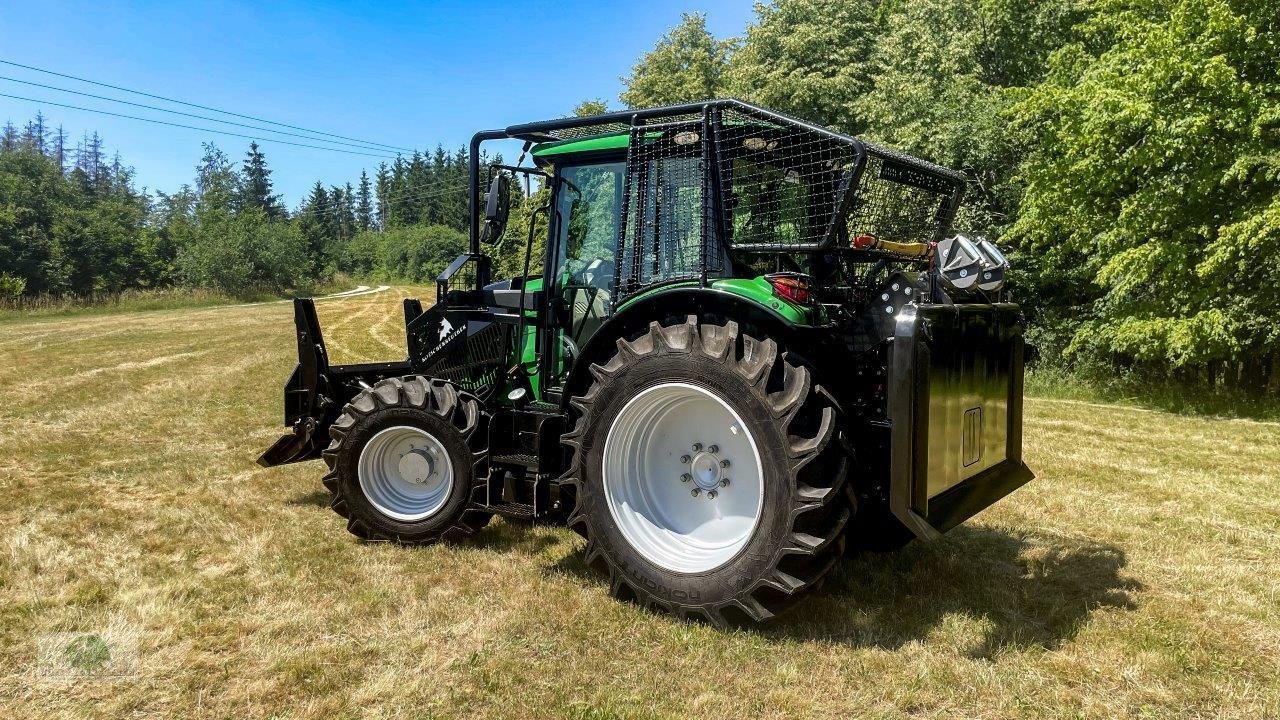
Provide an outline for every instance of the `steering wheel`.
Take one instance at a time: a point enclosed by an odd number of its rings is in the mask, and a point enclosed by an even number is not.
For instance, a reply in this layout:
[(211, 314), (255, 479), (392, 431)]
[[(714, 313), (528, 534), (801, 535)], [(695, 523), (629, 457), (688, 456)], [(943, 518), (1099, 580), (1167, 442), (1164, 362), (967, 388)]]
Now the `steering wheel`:
[(597, 257), (589, 262), (577, 275), (576, 281), (579, 285), (593, 288), (604, 291), (613, 280), (615, 265), (613, 261), (601, 257)]

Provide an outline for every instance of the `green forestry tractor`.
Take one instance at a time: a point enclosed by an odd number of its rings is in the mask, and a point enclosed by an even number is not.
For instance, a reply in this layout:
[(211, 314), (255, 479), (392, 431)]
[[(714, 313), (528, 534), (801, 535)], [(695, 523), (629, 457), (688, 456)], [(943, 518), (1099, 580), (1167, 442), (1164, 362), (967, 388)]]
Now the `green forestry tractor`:
[[(295, 300), (298, 364), (284, 389), (287, 433), (260, 457), (264, 467), (322, 458), (332, 508), (362, 540), (418, 544), (470, 537), (495, 517), (567, 524), (585, 538), (585, 561), (608, 575), (612, 595), (660, 611), (725, 627), (769, 620), (819, 584), (848, 548), (890, 549), (943, 533), (1033, 478), (1021, 455), (1024, 319), (1003, 288), (1006, 259), (991, 243), (950, 232), (966, 180), (953, 171), (746, 102), (714, 101), (524, 124), (475, 134), (469, 149), (470, 247), (439, 276), (434, 305), (404, 301), (408, 357), (397, 362), (330, 366), (313, 303)], [(503, 237), (514, 180), (535, 176), (546, 184), (548, 200), (528, 222), (522, 277), (493, 279), (487, 247)], [(480, 166), (483, 142), (514, 139), (526, 143), (517, 165)]]

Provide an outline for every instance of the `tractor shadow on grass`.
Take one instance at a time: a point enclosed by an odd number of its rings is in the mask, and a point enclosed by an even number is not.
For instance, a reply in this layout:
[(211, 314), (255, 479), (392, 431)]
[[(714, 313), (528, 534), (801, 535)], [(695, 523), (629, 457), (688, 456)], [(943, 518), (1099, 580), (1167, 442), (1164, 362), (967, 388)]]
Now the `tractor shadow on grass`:
[(1145, 588), (1140, 582), (1120, 576), (1127, 559), (1123, 550), (1114, 545), (1034, 532), (1014, 534), (990, 528), (959, 527), (935, 542), (913, 543), (898, 553), (855, 555), (837, 568), (824, 587), (787, 614), (755, 631), (768, 638), (816, 640), (895, 650), (912, 641), (923, 641), (954, 618), (983, 629), (967, 643), (964, 652), (972, 658), (993, 658), (1001, 649), (1035, 647), (1053, 649), (1075, 637), (1093, 611), (1103, 608), (1131, 610), (1137, 607), (1133, 596)]
[(291, 505), (298, 506), (312, 506), (324, 508), (328, 508), (331, 501), (331, 495), (325, 490), (316, 489), (312, 491), (300, 494), (288, 499), (286, 502)]

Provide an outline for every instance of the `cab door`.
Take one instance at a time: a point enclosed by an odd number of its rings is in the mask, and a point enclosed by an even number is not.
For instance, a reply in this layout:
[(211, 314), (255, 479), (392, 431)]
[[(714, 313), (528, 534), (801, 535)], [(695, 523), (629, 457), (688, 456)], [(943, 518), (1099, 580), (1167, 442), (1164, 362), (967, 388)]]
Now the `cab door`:
[(549, 289), (547, 296), (554, 305), (553, 322), (547, 333), (543, 369), (544, 387), (557, 387), (581, 349), (613, 311), (617, 245), (626, 163), (618, 160), (560, 166), (557, 170), (553, 220), (550, 224), (552, 236), (545, 282)]

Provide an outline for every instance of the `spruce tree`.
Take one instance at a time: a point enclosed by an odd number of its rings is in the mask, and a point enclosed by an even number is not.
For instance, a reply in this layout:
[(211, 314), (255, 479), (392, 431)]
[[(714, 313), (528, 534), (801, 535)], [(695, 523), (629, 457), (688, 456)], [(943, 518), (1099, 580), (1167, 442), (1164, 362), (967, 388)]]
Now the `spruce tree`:
[(264, 154), (260, 149), (256, 142), (251, 142), (243, 164), (241, 181), (240, 204), (243, 209), (256, 208), (262, 210), (268, 218), (273, 220), (283, 218), (285, 214), (279, 195), (272, 193), (271, 171), (268, 167)]
[(48, 130), (43, 114), (38, 111), (34, 119), (28, 122), (25, 127), (24, 136), (24, 142), (41, 154), (45, 154), (48, 141)]
[(15, 150), (18, 146), (20, 141), (20, 136), (17, 130), (11, 122), (6, 123), (0, 136), (0, 149), (7, 151)]
[(356, 219), (359, 230), (364, 231), (370, 230), (373, 224), (373, 212), (371, 184), (367, 173), (362, 170), (358, 190), (358, 198), (356, 208)]
[(57, 164), (60, 173), (66, 173), (66, 156), (67, 152), (66, 143), (66, 134), (63, 126), (59, 125), (54, 135), (52, 151), (52, 157)]
[(390, 211), (389, 204), (389, 195), (391, 188), (391, 176), (385, 162), (380, 164), (376, 174), (377, 214), (377, 221), (379, 228), (385, 231), (390, 227), (389, 216)]
[(355, 195), (351, 184), (347, 182), (342, 196), (343, 200), (340, 208), (341, 212), (340, 219), (340, 233), (343, 238), (349, 238), (354, 234), (357, 221)]

